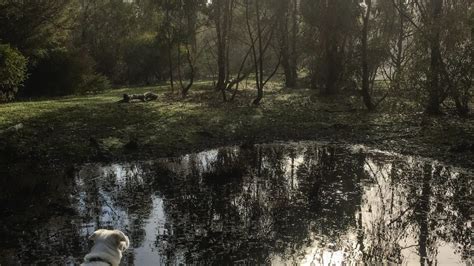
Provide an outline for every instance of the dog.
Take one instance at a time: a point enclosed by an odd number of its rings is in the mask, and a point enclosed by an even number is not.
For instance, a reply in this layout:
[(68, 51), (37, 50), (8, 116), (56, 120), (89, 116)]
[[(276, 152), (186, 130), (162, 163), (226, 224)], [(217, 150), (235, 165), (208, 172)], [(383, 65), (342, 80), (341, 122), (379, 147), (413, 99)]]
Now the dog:
[(130, 244), (129, 238), (125, 234), (119, 230), (113, 230), (99, 229), (92, 234), (88, 239), (94, 241), (94, 245), (89, 253), (85, 255), (84, 259), (84, 263), (81, 264), (81, 266), (119, 266), (122, 256), (122, 252), (129, 248)]

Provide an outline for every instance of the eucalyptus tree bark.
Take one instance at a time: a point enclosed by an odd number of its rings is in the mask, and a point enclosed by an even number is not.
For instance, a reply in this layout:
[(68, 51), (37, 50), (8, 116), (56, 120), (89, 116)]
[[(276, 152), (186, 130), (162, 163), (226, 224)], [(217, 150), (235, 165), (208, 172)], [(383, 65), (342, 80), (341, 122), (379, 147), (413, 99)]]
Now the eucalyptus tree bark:
[(367, 7), (364, 16), (363, 20), (362, 37), (362, 46), (361, 50), (362, 62), (362, 95), (365, 106), (366, 105), (367, 109), (371, 111), (375, 109), (370, 93), (370, 74), (368, 58), (368, 37), (369, 31), (370, 15), (372, 8), (372, 0), (365, 0)]

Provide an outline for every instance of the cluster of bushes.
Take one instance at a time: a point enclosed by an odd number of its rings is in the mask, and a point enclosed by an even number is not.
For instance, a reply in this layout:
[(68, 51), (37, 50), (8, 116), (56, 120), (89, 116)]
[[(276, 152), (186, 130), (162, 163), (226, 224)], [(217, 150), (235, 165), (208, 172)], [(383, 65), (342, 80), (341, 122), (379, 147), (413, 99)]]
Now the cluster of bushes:
[[(168, 78), (167, 54), (161, 52), (167, 48), (160, 46), (154, 35), (146, 36), (131, 40), (124, 46), (121, 52), (122, 56), (114, 56), (116, 60), (100, 61), (89, 52), (78, 49), (57, 48), (49, 50), (43, 54), (30, 60), (17, 49), (13, 48), (9, 45), (0, 45), (0, 102), (11, 101), (19, 97), (25, 98), (59, 96), (95, 93), (102, 91), (111, 87), (111, 80), (116, 84), (152, 84)], [(110, 73), (102, 74), (97, 71), (105, 67), (106, 64), (111, 68)]]
[(58, 49), (49, 52), (48, 55), (38, 61), (36, 65), (31, 67), (31, 76), (27, 81), (26, 86), (21, 95), (26, 97), (49, 96), (63, 96), (73, 94), (78, 94), (93, 93), (101, 91), (110, 87), (110, 81), (104, 76), (95, 72), (94, 67), (94, 60), (86, 54), (79, 51), (73, 52), (62, 49)]
[[(166, 79), (168, 75), (167, 55), (161, 51), (166, 50), (158, 44), (155, 36), (143, 36), (143, 37), (131, 40), (123, 47), (121, 60), (100, 61), (89, 52), (81, 50), (70, 50), (63, 48), (52, 49), (31, 61), (18, 50), (8, 45), (0, 45), (0, 101), (4, 102), (13, 100), (19, 97), (27, 98), (36, 97), (63, 96), (75, 94), (85, 94), (99, 92), (111, 87), (111, 80), (116, 84), (152, 84)], [(104, 68), (108, 61), (111, 73), (101, 74), (96, 70)]]
[(94, 93), (105, 90), (111, 86), (108, 78), (102, 74), (98, 74), (95, 70), (95, 64), (93, 59), (85, 53), (79, 51), (73, 52), (63, 49), (51, 50), (41, 58), (35, 60), (35, 63), (28, 64), (28, 60), (21, 52), (7, 44), (2, 44), (0, 47), (0, 102), (6, 102), (14, 100), (17, 96), (28, 97), (51, 96), (62, 96), (74, 94), (81, 94)]
[(19, 89), (23, 84), (27, 77), (27, 60), (18, 50), (11, 47), (7, 44), (0, 44), (0, 102), (3, 102), (13, 100)]

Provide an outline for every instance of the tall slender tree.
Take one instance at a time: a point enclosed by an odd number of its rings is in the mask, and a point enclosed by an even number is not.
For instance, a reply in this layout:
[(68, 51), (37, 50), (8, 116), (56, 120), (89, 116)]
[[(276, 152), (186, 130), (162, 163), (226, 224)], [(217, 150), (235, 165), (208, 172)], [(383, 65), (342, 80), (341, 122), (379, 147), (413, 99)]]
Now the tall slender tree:
[(296, 86), (298, 76), (297, 61), (298, 60), (297, 45), (299, 34), (299, 24), (298, 20), (299, 12), (299, 1), (295, 0), (289, 0), (287, 1), (278, 1), (275, 5), (278, 22), (278, 35), (281, 57), (281, 64), (284, 71), (285, 79), (285, 85), (290, 88), (292, 88)]
[(230, 38), (230, 31), (232, 30), (233, 12), (235, 6), (234, 0), (213, 0), (211, 4), (212, 12), (212, 19), (214, 23), (216, 32), (217, 42), (217, 56), (218, 76), (217, 80), (216, 89), (222, 92), (224, 100), (226, 100), (225, 91), (226, 85), (228, 81), (229, 71), (229, 60)]
[(368, 58), (369, 56), (368, 54), (369, 50), (368, 46), (369, 32), (369, 28), (370, 18), (372, 10), (372, 0), (365, 0), (363, 18), (362, 32), (361, 43), (361, 50), (362, 82), (362, 94), (364, 102), (367, 108), (371, 110), (375, 109), (370, 93), (370, 74)]

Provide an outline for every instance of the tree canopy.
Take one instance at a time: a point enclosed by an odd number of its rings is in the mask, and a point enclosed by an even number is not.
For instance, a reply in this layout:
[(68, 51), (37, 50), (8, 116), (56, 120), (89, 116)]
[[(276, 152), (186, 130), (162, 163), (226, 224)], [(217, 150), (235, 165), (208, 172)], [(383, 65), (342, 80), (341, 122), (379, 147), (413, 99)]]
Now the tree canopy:
[[(462, 115), (468, 115), (472, 83), (472, 60), (473, 4), (471, 0), (450, 1), (444, 0), (405, 1), (399, 0), (353, 0), (349, 1), (291, 0), (286, 1), (264, 0), (194, 0), (190, 1), (172, 0), (60, 0), (24, 1), (4, 0), (0, 2), (0, 43), (8, 45), (28, 60), (27, 71), (28, 80), (16, 96), (27, 97), (38, 95), (61, 95), (89, 90), (82, 85), (88, 77), (95, 76), (97, 80), (109, 80), (115, 86), (153, 84), (168, 81), (173, 92), (176, 87), (184, 98), (197, 79), (214, 80), (216, 90), (225, 102), (234, 99), (240, 83), (251, 78), (256, 90), (255, 105), (262, 101), (267, 82), (281, 75), (287, 88), (308, 87), (318, 90), (324, 95), (340, 95), (352, 90), (361, 95), (368, 110), (375, 110), (388, 94), (412, 93), (425, 104), (427, 113), (436, 114), (445, 106), (452, 106)], [(36, 75), (44, 75), (43, 67), (56, 65), (58, 71), (65, 69), (78, 72), (69, 76), (79, 77), (70, 82), (70, 88), (58, 89), (37, 89), (53, 83), (64, 84), (62, 80), (46, 80)], [(68, 64), (83, 64), (83, 67), (69, 67)]]

